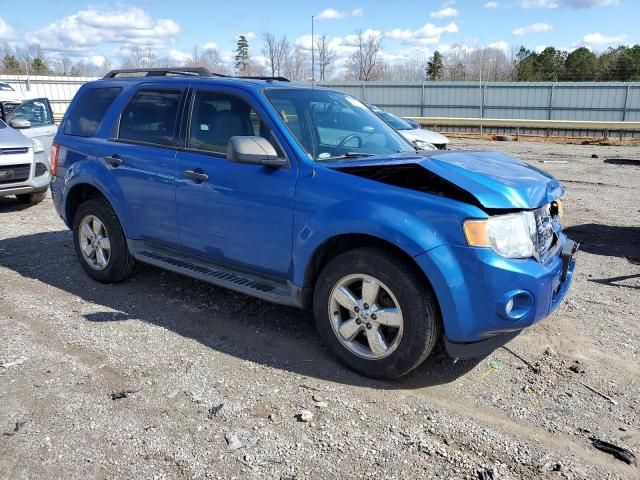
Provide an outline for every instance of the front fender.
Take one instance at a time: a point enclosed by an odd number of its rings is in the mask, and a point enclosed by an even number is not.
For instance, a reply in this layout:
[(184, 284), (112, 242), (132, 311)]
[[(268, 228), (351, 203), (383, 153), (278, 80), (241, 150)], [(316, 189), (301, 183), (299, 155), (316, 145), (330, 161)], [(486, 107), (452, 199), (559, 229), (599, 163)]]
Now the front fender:
[(66, 224), (71, 228), (74, 220), (70, 216), (69, 211), (71, 194), (75, 188), (78, 188), (83, 185), (89, 185), (100, 191), (110, 204), (114, 210), (121, 224), (126, 237), (130, 239), (134, 239), (139, 238), (139, 233), (129, 211), (126, 207), (126, 202), (123, 191), (118, 183), (108, 171), (108, 168), (100, 162), (93, 160), (85, 160), (74, 163), (66, 171), (64, 177), (64, 186), (62, 190), (62, 194), (64, 209), (64, 219)]
[(433, 228), (418, 217), (400, 209), (378, 203), (365, 201), (357, 204), (350, 202), (338, 202), (306, 219), (305, 224), (295, 230), (299, 233), (293, 238), (293, 282), (298, 285), (303, 285), (306, 266), (316, 250), (323, 244), (334, 237), (351, 234), (360, 234), (375, 237), (393, 244), (412, 257), (416, 256), (442, 243), (443, 239)]

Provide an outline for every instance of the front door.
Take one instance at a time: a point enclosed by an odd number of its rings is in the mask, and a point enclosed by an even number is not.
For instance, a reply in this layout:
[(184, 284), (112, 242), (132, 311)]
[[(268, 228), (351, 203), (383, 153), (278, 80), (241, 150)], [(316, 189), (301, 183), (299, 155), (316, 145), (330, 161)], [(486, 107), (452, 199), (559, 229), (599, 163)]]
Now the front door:
[(100, 158), (119, 185), (126, 205), (135, 223), (134, 237), (155, 244), (179, 248), (178, 226), (176, 219), (175, 190), (175, 172), (177, 133), (181, 112), (184, 90), (179, 88), (156, 87), (148, 84), (134, 93), (120, 115), (114, 137), (103, 142), (101, 146)]
[(188, 252), (213, 260), (283, 278), (287, 277), (291, 260), (294, 196), (297, 174), (297, 164), (293, 160), (286, 168), (274, 169), (258, 165), (233, 163), (226, 159), (227, 144), (232, 136), (261, 136), (270, 140), (280, 155), (284, 156), (271, 125), (265, 121), (265, 112), (251, 104), (240, 93), (230, 89), (204, 89), (195, 89), (192, 97), (191, 116), (186, 129), (186, 149), (177, 154), (176, 187), (176, 201), (181, 243)]

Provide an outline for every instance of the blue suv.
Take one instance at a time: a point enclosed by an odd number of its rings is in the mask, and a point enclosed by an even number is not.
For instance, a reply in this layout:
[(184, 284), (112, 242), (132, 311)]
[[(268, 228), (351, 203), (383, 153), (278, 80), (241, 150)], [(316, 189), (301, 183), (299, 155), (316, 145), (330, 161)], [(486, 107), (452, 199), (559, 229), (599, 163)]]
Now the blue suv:
[(112, 71), (104, 79), (83, 85), (68, 108), (52, 147), (52, 194), (57, 212), (73, 232), (77, 256), (86, 273), (99, 282), (117, 282), (128, 278), (137, 260), (276, 303), (312, 309), (321, 338), (341, 361), (362, 374), (380, 378), (398, 377), (420, 365), (441, 338), (450, 356), (463, 359), (485, 355), (555, 310), (569, 289), (577, 246), (560, 231), (562, 187), (552, 176), (521, 161), (494, 152), (420, 152), (357, 99), (335, 91), (290, 83), (286, 79), (225, 77), (201, 69)]

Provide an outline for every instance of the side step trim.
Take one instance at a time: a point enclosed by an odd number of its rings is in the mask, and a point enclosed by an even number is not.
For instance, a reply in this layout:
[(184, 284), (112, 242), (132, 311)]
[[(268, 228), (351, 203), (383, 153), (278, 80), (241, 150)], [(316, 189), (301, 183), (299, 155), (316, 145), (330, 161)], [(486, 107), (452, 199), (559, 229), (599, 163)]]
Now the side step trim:
[(256, 275), (235, 270), (227, 266), (223, 267), (209, 262), (170, 250), (156, 248), (140, 241), (129, 241), (129, 248), (135, 258), (139, 261), (219, 286), (275, 303), (300, 307), (302, 298), (299, 288), (288, 282), (278, 282)]

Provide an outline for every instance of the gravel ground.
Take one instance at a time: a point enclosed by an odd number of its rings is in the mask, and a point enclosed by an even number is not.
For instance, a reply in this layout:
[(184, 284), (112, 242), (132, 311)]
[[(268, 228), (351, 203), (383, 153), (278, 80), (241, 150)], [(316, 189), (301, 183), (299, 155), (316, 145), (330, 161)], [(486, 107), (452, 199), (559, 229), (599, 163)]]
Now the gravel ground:
[[(572, 291), (557, 312), (483, 360), (455, 363), (439, 352), (409, 376), (393, 382), (372, 381), (343, 368), (321, 345), (308, 313), (273, 305), (141, 264), (131, 280), (119, 285), (100, 285), (85, 276), (74, 255), (71, 235), (54, 212), (50, 199), (28, 209), (11, 199), (0, 199), (0, 479), (153, 478), (341, 479), (358, 478), (536, 479), (543, 478), (607, 479), (640, 479), (640, 470), (592, 447), (589, 437), (596, 437), (640, 453), (640, 334), (637, 321), (640, 308), (640, 167), (606, 160), (618, 158), (640, 159), (639, 148), (455, 140), (454, 148), (502, 150), (554, 173), (567, 188), (564, 223), (570, 236), (583, 242)], [(613, 402), (589, 390), (583, 383), (608, 396)]]

